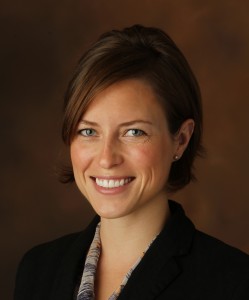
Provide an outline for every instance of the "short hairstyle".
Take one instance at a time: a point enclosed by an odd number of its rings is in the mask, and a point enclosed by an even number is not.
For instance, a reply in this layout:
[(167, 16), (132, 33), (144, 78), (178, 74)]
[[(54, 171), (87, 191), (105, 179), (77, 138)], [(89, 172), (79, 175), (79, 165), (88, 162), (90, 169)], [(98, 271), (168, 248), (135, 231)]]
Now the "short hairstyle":
[[(202, 110), (200, 90), (196, 79), (186, 59), (170, 37), (165, 32), (158, 28), (146, 27), (139, 25), (134, 26), (120, 30), (113, 30), (103, 34), (85, 53), (80, 60), (65, 95), (64, 110), (64, 117), (62, 131), (62, 138), (66, 145), (70, 145), (75, 135), (79, 121), (91, 102), (98, 93), (114, 83), (127, 79), (133, 78), (146, 80), (151, 85), (163, 106), (171, 135), (176, 134), (184, 121), (190, 118), (194, 120), (195, 124), (195, 128), (188, 146), (180, 160), (176, 161), (172, 164), (167, 184), (167, 190), (171, 192), (177, 191), (186, 185), (195, 178), (193, 171), (193, 162), (195, 157), (202, 154), (203, 148), (201, 144), (202, 128)], [(65, 183), (74, 181), (72, 168), (62, 170), (61, 181)]]

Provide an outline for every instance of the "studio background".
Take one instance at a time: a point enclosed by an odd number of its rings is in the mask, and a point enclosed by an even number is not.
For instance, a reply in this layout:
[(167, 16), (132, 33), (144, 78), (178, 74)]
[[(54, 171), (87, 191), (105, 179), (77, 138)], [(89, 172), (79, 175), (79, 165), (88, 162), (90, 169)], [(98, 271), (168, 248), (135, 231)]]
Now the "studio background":
[(63, 96), (75, 65), (83, 52), (102, 32), (115, 28), (119, 29), (136, 23), (159, 27), (166, 31), (175, 41), (187, 58), (201, 86), (204, 112), (204, 144), (207, 150), (207, 159), (196, 161), (196, 174), (199, 180), (171, 198), (181, 203), (197, 228), (249, 253), (249, 193), (248, 189), (249, 151), (248, 129), (249, 125), (249, 1), (245, 0), (154, 0), (74, 0), (2, 1), (0, 13), (1, 46), (0, 51), (0, 116), (1, 152), (0, 253), (0, 289), (1, 299), (8, 300), (12, 299), (16, 269), (23, 254), (32, 246), (84, 228), (93, 215), (92, 210), (73, 185), (63, 185), (58, 182), (55, 173), (55, 167), (63, 159), (65, 150), (62, 144), (60, 136)]

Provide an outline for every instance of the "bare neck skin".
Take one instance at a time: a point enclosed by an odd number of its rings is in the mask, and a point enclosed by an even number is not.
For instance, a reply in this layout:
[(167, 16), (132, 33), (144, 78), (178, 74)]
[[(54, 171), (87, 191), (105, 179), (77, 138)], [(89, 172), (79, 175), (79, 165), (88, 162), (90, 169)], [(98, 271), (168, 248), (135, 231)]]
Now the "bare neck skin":
[(140, 256), (152, 240), (154, 238), (159, 234), (170, 215), (167, 199), (160, 199), (152, 205), (145, 206), (138, 212), (115, 219), (101, 219), (101, 227), (100, 232), (102, 248), (101, 254), (101, 258), (112, 264), (117, 259), (122, 264), (130, 264)]

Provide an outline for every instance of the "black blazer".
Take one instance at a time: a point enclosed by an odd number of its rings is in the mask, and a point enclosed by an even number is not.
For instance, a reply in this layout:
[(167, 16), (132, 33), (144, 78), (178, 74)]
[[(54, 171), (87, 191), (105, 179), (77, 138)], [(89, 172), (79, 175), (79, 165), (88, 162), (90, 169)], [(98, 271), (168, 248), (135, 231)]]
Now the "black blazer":
[[(217, 300), (249, 300), (249, 256), (234, 248), (195, 229), (194, 225), (185, 215), (181, 206), (173, 201), (169, 201), (171, 216), (163, 229), (132, 274), (118, 299), (123, 300), (150, 300), (154, 299), (161, 300), (204, 300), (208, 299)], [(14, 300), (68, 300), (75, 299), (75, 292), (79, 283), (87, 252), (94, 235), (99, 218), (97, 216), (88, 227), (81, 233), (72, 234), (34, 248), (25, 255), (18, 269)]]

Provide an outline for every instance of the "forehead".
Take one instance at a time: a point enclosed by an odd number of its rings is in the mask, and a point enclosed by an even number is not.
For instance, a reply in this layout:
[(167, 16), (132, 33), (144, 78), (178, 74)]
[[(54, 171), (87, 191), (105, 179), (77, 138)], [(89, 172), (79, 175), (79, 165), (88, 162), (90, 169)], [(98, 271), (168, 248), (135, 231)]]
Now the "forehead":
[(103, 118), (110, 115), (114, 116), (117, 115), (121, 118), (131, 118), (135, 117), (137, 118), (158, 119), (162, 118), (165, 119), (165, 114), (157, 95), (154, 91), (152, 87), (146, 80), (138, 79), (128, 79), (113, 84), (106, 88), (95, 96), (91, 102), (83, 115), (83, 119), (91, 117)]

